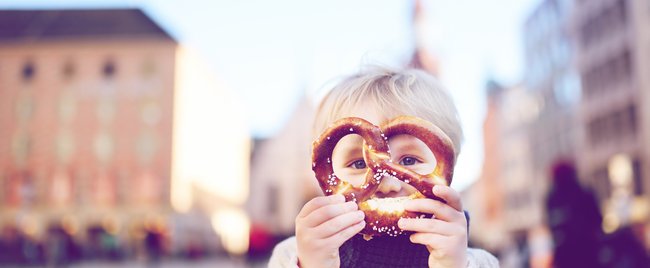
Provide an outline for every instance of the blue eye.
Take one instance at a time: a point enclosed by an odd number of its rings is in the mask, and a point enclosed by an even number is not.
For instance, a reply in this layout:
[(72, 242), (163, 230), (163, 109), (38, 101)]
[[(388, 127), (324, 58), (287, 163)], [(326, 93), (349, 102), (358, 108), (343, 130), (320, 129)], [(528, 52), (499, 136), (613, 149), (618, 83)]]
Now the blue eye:
[(366, 168), (366, 164), (364, 160), (357, 160), (350, 164), (350, 166), (356, 169), (364, 169)]
[(405, 166), (414, 165), (419, 162), (416, 158), (410, 157), (405, 157), (401, 159), (399, 163), (400, 165)]

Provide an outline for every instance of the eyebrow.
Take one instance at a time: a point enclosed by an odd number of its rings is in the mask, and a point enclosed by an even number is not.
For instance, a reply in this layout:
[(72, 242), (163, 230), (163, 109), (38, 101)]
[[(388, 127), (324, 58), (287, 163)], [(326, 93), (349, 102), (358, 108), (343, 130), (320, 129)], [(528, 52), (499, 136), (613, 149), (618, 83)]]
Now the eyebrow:
[(347, 161), (362, 155), (362, 145), (348, 141), (350, 142), (344, 142), (340, 144), (341, 146), (337, 151), (337, 153), (342, 153), (343, 158)]
[(422, 152), (426, 153), (429, 148), (424, 143), (424, 147), (422, 147), (416, 143), (414, 142), (401, 142), (396, 145), (391, 146), (391, 150), (392, 149), (396, 151), (413, 151)]

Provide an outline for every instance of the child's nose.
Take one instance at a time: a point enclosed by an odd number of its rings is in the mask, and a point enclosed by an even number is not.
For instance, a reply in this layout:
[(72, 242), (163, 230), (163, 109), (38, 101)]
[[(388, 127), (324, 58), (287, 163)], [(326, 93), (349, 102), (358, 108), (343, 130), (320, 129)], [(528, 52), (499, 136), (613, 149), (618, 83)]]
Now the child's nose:
[(382, 180), (379, 186), (378, 191), (384, 194), (388, 194), (392, 192), (400, 192), (402, 186), (399, 180), (393, 176), (385, 175)]

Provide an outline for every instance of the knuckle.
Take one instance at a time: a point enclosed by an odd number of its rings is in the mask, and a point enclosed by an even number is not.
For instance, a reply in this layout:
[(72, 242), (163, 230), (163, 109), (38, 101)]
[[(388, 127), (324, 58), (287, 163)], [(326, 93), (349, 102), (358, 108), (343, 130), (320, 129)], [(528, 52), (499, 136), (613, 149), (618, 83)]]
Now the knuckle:
[(309, 211), (311, 207), (315, 208), (318, 207), (318, 197), (313, 199), (312, 199), (307, 202), (302, 208), (300, 212), (302, 215), (302, 213), (306, 213), (306, 211)]
[(433, 220), (427, 220), (425, 226), (426, 229), (427, 227), (427, 230), (432, 230), (432, 231), (436, 229), (437, 227), (437, 225), (435, 221)]
[(439, 211), (443, 209), (444, 208), (444, 204), (442, 202), (438, 201), (434, 201), (433, 203), (432, 201), (431, 208), (435, 211)]
[(337, 215), (337, 207), (335, 206), (328, 206), (323, 209), (323, 215), (328, 218), (331, 218)]
[(342, 239), (345, 239), (352, 235), (353, 231), (354, 232), (353, 228), (347, 228), (349, 229), (345, 229), (337, 233), (337, 236)]
[(317, 207), (321, 207), (327, 204), (327, 197), (325, 196), (320, 196), (311, 200), (313, 206)]
[(333, 220), (328, 224), (327, 229), (326, 227), (328, 233), (335, 233), (340, 231), (342, 226), (342, 225), (339, 220)]

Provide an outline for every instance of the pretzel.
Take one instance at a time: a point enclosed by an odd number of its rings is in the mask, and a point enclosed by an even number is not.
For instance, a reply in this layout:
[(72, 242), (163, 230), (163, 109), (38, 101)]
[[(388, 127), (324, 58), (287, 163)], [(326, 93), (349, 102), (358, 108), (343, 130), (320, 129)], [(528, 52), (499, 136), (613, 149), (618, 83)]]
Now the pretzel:
[[(366, 239), (382, 235), (396, 236), (404, 233), (397, 225), (397, 221), (401, 218), (421, 218), (429, 215), (405, 211), (403, 207), (403, 202), (410, 199), (423, 198), (440, 199), (431, 192), (434, 185), (449, 185), (452, 179), (455, 160), (454, 148), (450, 138), (439, 128), (426, 120), (411, 116), (399, 116), (383, 124), (381, 128), (361, 118), (349, 117), (338, 120), (330, 127), (313, 143), (312, 168), (321, 188), (325, 195), (341, 194), (345, 196), (346, 201), (355, 201), (365, 215), (366, 226), (361, 232)], [(332, 153), (337, 143), (344, 137), (351, 134), (359, 134), (363, 139), (363, 157), (367, 167), (364, 183), (358, 187), (340, 179), (335, 175), (331, 161)], [(391, 161), (388, 139), (399, 134), (411, 135), (423, 141), (434, 154), (437, 162), (435, 169), (429, 174), (421, 175)], [(413, 186), (419, 191), (409, 196), (393, 198), (373, 198), (384, 176), (392, 176)]]

